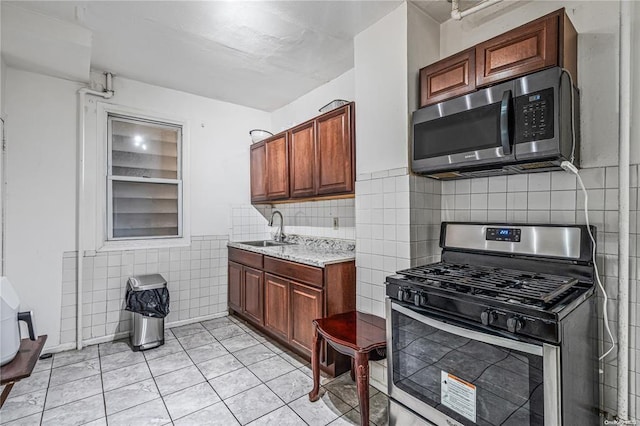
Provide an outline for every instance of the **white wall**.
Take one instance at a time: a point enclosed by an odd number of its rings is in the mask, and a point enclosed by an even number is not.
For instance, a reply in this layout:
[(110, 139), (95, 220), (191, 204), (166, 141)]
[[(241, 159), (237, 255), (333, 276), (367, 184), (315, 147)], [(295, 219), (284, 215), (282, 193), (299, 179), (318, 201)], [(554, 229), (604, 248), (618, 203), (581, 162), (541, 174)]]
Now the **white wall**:
[(355, 98), (356, 104), (356, 174), (368, 173), (383, 170), (406, 167), (408, 159), (407, 54), (407, 3), (402, 3), (399, 7), (368, 28), (357, 35), (354, 40)]
[[(191, 235), (227, 235), (230, 225), (229, 207), (233, 204), (248, 203), (250, 199), (249, 148), (251, 143), (248, 131), (254, 128), (269, 127), (271, 116), (266, 112), (122, 78), (114, 77), (115, 95), (107, 103), (125, 106), (161, 116), (174, 117), (188, 122), (190, 134), (190, 165), (189, 170), (191, 207), (190, 205)], [(96, 143), (96, 109), (95, 102), (89, 104), (87, 116), (87, 157), (95, 159), (95, 150), (102, 146)], [(102, 74), (92, 74), (92, 81), (103, 83)], [(88, 207), (95, 209), (96, 200), (87, 198)], [(100, 181), (86, 184), (88, 188), (104, 184)], [(88, 250), (94, 242), (88, 235)], [(89, 172), (87, 177), (91, 179), (96, 177)], [(99, 167), (95, 164), (87, 170)]]
[(40, 334), (49, 334), (48, 346), (56, 346), (59, 338), (63, 252), (75, 249), (76, 133), (76, 103), (75, 92), (81, 85), (68, 81), (8, 68), (5, 73), (6, 83), (5, 102), (7, 123), (6, 200), (6, 274), (17, 289), (23, 310), (34, 310)]
[(407, 30), (407, 43), (408, 56), (407, 60), (408, 68), (408, 112), (410, 114), (417, 110), (419, 105), (419, 70), (424, 67), (438, 60), (440, 47), (440, 24), (434, 20), (412, 3), (408, 3)]
[(640, 163), (640, 83), (636, 77), (640, 71), (640, 49), (637, 48), (640, 46), (640, 6), (635, 4), (633, 8), (633, 21), (632, 26), (633, 30), (632, 41), (632, 70), (631, 74), (632, 86), (632, 108), (631, 131), (631, 151), (630, 155), (632, 163)]
[[(75, 250), (76, 220), (76, 92), (81, 84), (7, 67), (5, 97), (8, 145), (7, 162), (7, 274), (17, 287), (24, 309), (34, 309), (41, 332), (49, 335), (48, 348), (59, 344), (63, 259), (63, 253)], [(249, 129), (269, 125), (271, 117), (268, 113), (116, 77), (114, 83), (116, 95), (111, 102), (188, 120), (191, 128), (191, 235), (227, 235), (230, 225), (229, 210), (231, 203), (249, 203)], [(96, 118), (95, 99), (88, 101), (87, 138), (95, 153)], [(88, 189), (104, 183), (96, 181), (92, 172), (97, 166), (95, 161), (87, 163), (89, 183)], [(94, 233), (90, 233), (88, 242), (93, 243)], [(95, 198), (87, 200), (95, 204)]]
[(271, 127), (264, 130), (269, 130), (274, 134), (292, 127), (310, 119), (320, 114), (319, 109), (330, 102), (335, 99), (342, 99), (350, 101), (354, 100), (355, 96), (355, 74), (353, 68), (340, 76), (315, 89), (299, 98), (287, 105), (271, 113)]
[[(567, 12), (578, 33), (578, 86), (581, 91), (581, 127), (582, 131), (581, 160), (582, 167), (612, 166), (617, 164), (618, 118), (618, 37), (619, 3), (610, 1), (547, 1), (543, 2), (524, 2), (520, 5), (513, 2), (507, 2), (487, 9), (458, 21), (450, 20), (441, 25), (440, 52), (443, 58), (558, 9), (565, 6)], [(634, 153), (636, 161), (640, 161), (640, 149), (635, 148)]]

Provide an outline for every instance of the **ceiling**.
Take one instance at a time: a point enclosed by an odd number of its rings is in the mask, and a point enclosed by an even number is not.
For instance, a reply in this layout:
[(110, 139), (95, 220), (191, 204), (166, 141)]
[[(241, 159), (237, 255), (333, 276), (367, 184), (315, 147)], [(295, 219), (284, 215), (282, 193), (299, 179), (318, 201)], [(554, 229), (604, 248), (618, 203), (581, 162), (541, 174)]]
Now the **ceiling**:
[(2, 3), (33, 11), (87, 28), (92, 32), (91, 55), (91, 69), (112, 71), (115, 75), (268, 111), (279, 108), (315, 88), (335, 78), (353, 67), (353, 40), (354, 36), (396, 8), (402, 0), (376, 1), (84, 1), (15, 1)]

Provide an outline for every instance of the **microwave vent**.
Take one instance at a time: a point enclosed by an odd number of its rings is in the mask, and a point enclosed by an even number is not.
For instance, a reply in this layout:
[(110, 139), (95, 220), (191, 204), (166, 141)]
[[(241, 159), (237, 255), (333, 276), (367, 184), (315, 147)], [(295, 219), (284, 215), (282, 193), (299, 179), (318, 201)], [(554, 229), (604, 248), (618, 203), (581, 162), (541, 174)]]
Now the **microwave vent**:
[(518, 165), (518, 168), (524, 170), (531, 170), (543, 168), (554, 168), (558, 166), (552, 162), (548, 161), (544, 161), (546, 162), (542, 162), (530, 163)]

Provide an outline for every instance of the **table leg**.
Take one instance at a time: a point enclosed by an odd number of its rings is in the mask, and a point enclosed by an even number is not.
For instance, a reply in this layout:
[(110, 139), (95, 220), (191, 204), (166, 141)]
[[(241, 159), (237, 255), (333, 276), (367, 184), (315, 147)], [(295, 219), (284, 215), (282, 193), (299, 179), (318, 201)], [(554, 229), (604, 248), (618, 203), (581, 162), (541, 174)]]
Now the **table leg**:
[(5, 401), (7, 398), (15, 383), (16, 382), (12, 382), (7, 384), (6, 384), (0, 396), (0, 408), (4, 405)]
[(311, 358), (312, 369), (314, 385), (312, 390), (309, 394), (309, 399), (312, 403), (319, 399), (320, 382), (320, 370), (319, 361), (321, 346), (322, 337), (318, 332), (317, 325), (314, 324), (314, 329), (313, 344)]
[(368, 353), (356, 352), (355, 357), (357, 388), (359, 403), (360, 407), (361, 421), (362, 426), (369, 426), (369, 365), (368, 360), (369, 358)]
[(355, 360), (353, 356), (351, 359), (351, 365), (350, 376), (352, 381), (355, 381)]

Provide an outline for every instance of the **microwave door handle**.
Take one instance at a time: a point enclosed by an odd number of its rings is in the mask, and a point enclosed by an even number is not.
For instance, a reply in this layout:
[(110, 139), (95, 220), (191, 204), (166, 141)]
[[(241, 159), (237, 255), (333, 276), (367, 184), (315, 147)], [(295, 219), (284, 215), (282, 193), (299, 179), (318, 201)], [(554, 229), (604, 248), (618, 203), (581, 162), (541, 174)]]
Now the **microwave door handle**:
[(503, 150), (503, 155), (508, 155), (512, 154), (511, 145), (509, 123), (510, 108), (511, 102), (511, 90), (506, 90), (503, 95), (501, 103), (500, 112), (500, 133), (501, 143)]

